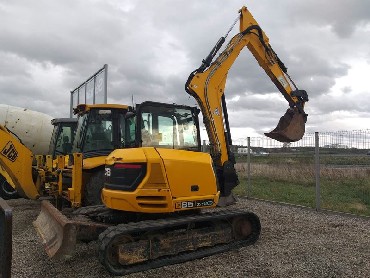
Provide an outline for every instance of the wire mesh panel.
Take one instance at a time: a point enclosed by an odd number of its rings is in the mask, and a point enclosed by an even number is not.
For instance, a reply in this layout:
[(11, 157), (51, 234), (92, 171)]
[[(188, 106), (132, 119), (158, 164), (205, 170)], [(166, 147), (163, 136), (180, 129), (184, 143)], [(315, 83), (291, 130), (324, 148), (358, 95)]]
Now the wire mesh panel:
[(370, 130), (357, 130), (353, 131), (345, 131), (320, 133), (320, 172), (321, 194), (321, 207), (325, 209), (347, 212), (358, 214), (370, 215)]
[(237, 154), (237, 169), (241, 183), (236, 190), (236, 194), (246, 195), (258, 198), (309, 206), (314, 206), (315, 202), (314, 156), (314, 136), (307, 136), (295, 143), (282, 143), (266, 137), (254, 137), (250, 138), (250, 170), (249, 174), (245, 155)]
[[(235, 190), (236, 194), (314, 207), (366, 215), (370, 215), (370, 130), (357, 130), (353, 131), (344, 131), (319, 133), (319, 158), (316, 162), (320, 167), (315, 166), (315, 133), (307, 133), (300, 141), (292, 143), (281, 143), (266, 137), (251, 137), (249, 150), (250, 160), (250, 168), (247, 164), (248, 150), (244, 139), (235, 140), (242, 145), (232, 146), (238, 160), (236, 166), (241, 183)], [(315, 171), (319, 172), (320, 196), (321, 204), (315, 204), (316, 200), (315, 196), (316, 192), (315, 188), (318, 182), (315, 178)]]

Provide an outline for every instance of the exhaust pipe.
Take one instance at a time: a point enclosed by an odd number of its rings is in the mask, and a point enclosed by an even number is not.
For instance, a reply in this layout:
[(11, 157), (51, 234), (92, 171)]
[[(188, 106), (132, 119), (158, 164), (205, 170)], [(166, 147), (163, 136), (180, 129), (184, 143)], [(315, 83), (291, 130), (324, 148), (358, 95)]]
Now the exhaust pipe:
[(301, 139), (305, 132), (305, 125), (307, 118), (307, 114), (300, 113), (297, 108), (289, 108), (283, 116), (281, 117), (277, 126), (275, 129), (268, 133), (263, 133), (267, 136), (280, 142), (295, 142)]

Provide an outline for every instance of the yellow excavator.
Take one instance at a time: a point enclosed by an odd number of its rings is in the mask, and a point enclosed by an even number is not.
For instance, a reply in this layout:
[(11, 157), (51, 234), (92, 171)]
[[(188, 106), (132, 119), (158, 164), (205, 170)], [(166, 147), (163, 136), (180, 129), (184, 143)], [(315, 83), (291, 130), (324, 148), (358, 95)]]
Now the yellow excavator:
[[(274, 130), (266, 135), (281, 142), (291, 142), (300, 140), (304, 134), (307, 115), (304, 111), (304, 103), (309, 100), (306, 91), (297, 89), (288, 74), (287, 70), (270, 45), (267, 37), (248, 10), (243, 6), (238, 17), (241, 32), (234, 36), (219, 56), (213, 61), (216, 54), (220, 49), (227, 35), (220, 39), (198, 69), (191, 73), (185, 85), (186, 92), (196, 99), (201, 110), (210, 142), (211, 154), (199, 153), (199, 129), (196, 113), (173, 105), (149, 104), (136, 110), (137, 123), (148, 123), (152, 142), (149, 147), (115, 150), (107, 157), (105, 171), (106, 180), (102, 193), (103, 204), (110, 209), (102, 218), (114, 215), (130, 215), (132, 223), (116, 225), (107, 228), (100, 236), (99, 260), (111, 273), (120, 275), (187, 260), (194, 259), (254, 243), (258, 239), (260, 231), (260, 222), (257, 216), (250, 212), (235, 210), (215, 210), (199, 214), (200, 209), (212, 208), (218, 205), (224, 206), (236, 202), (231, 191), (239, 182), (234, 166), (235, 160), (230, 148), (232, 144), (224, 91), (228, 71), (243, 48), (247, 47), (288, 102), (289, 108)], [(153, 221), (148, 215), (159, 214)]]
[[(28, 176), (19, 181), (19, 186), (35, 188), (33, 193), (37, 194), (41, 188), (58, 201), (53, 205), (48, 201), (42, 201), (41, 212), (34, 224), (41, 237), (50, 257), (67, 257), (72, 255), (77, 240), (98, 240), (100, 261), (109, 272), (116, 275), (122, 275), (202, 257), (252, 244), (258, 240), (261, 227), (258, 216), (248, 211), (232, 209), (214, 209), (217, 205), (225, 206), (236, 202), (231, 191), (239, 182), (234, 166), (235, 160), (230, 148), (232, 144), (224, 91), (228, 71), (241, 50), (246, 46), (288, 102), (289, 108), (275, 129), (266, 135), (282, 142), (292, 142), (302, 138), (307, 116), (304, 111), (304, 104), (308, 99), (306, 92), (296, 88), (285, 67), (271, 47), (266, 36), (248, 10), (243, 6), (238, 17), (240, 24), (240, 33), (233, 37), (217, 59), (213, 60), (227, 36), (222, 37), (198, 69), (191, 73), (185, 85), (186, 91), (196, 99), (200, 108), (153, 102), (145, 102), (135, 107), (123, 106), (109, 107), (82, 105), (77, 106), (76, 113), (80, 116), (71, 155), (66, 166), (64, 157), (59, 157), (57, 165), (50, 172), (50, 176), (38, 173), (38, 182), (31, 183), (33, 177)], [(5, 159), (0, 156), (0, 162), (6, 165), (13, 178), (19, 178), (22, 173), (16, 172), (15, 162), (24, 158), (24, 153), (8, 146)], [(202, 153), (198, 117), (201, 110), (203, 115), (204, 123), (208, 133), (211, 149), (210, 154)], [(105, 121), (109, 118), (119, 120), (115, 121)]]

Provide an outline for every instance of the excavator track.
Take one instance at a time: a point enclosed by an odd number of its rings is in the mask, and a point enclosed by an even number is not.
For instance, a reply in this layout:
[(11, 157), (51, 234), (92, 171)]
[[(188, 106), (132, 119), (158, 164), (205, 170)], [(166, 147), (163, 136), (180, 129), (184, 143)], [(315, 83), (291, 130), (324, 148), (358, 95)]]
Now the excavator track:
[(261, 227), (259, 217), (253, 213), (240, 210), (221, 210), (183, 217), (173, 217), (156, 220), (149, 220), (112, 226), (99, 235), (99, 260), (109, 272), (115, 275), (125, 275), (167, 265), (180, 263), (216, 254), (249, 245), (255, 243), (259, 238)]

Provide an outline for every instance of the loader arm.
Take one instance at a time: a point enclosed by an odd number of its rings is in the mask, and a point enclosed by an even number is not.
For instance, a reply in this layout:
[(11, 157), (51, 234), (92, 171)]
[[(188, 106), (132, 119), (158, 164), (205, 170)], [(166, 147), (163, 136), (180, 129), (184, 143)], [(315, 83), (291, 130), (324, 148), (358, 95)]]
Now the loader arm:
[[(276, 129), (266, 135), (282, 142), (290, 142), (300, 140), (304, 133), (304, 126), (307, 116), (303, 110), (305, 101), (308, 101), (307, 93), (303, 90), (298, 90), (288, 74), (287, 69), (270, 46), (268, 38), (246, 7), (243, 7), (240, 11), (240, 32), (232, 38), (224, 50), (213, 63), (212, 61), (224, 42), (231, 28), (227, 34), (219, 40), (208, 56), (203, 61), (202, 65), (190, 74), (185, 86), (186, 91), (196, 99), (203, 115), (204, 122), (208, 135), (210, 143), (210, 150), (214, 163), (218, 169), (219, 182), (221, 182), (221, 193), (227, 196), (230, 191), (238, 182), (234, 167), (235, 160), (230, 150), (232, 143), (225, 97), (224, 93), (227, 76), (229, 70), (243, 48), (247, 47), (259, 64), (263, 69), (288, 102), (289, 108), (287, 112), (281, 119)], [(223, 186), (223, 183), (230, 185)]]
[(14, 185), (16, 190), (20, 196), (27, 198), (33, 199), (37, 199), (39, 195), (36, 184), (34, 183), (32, 175), (32, 169), (33, 155), (31, 151), (16, 138), (10, 131), (1, 125), (0, 126), (0, 164), (7, 173), (8, 174), (7, 178), (10, 178), (9, 184)]

